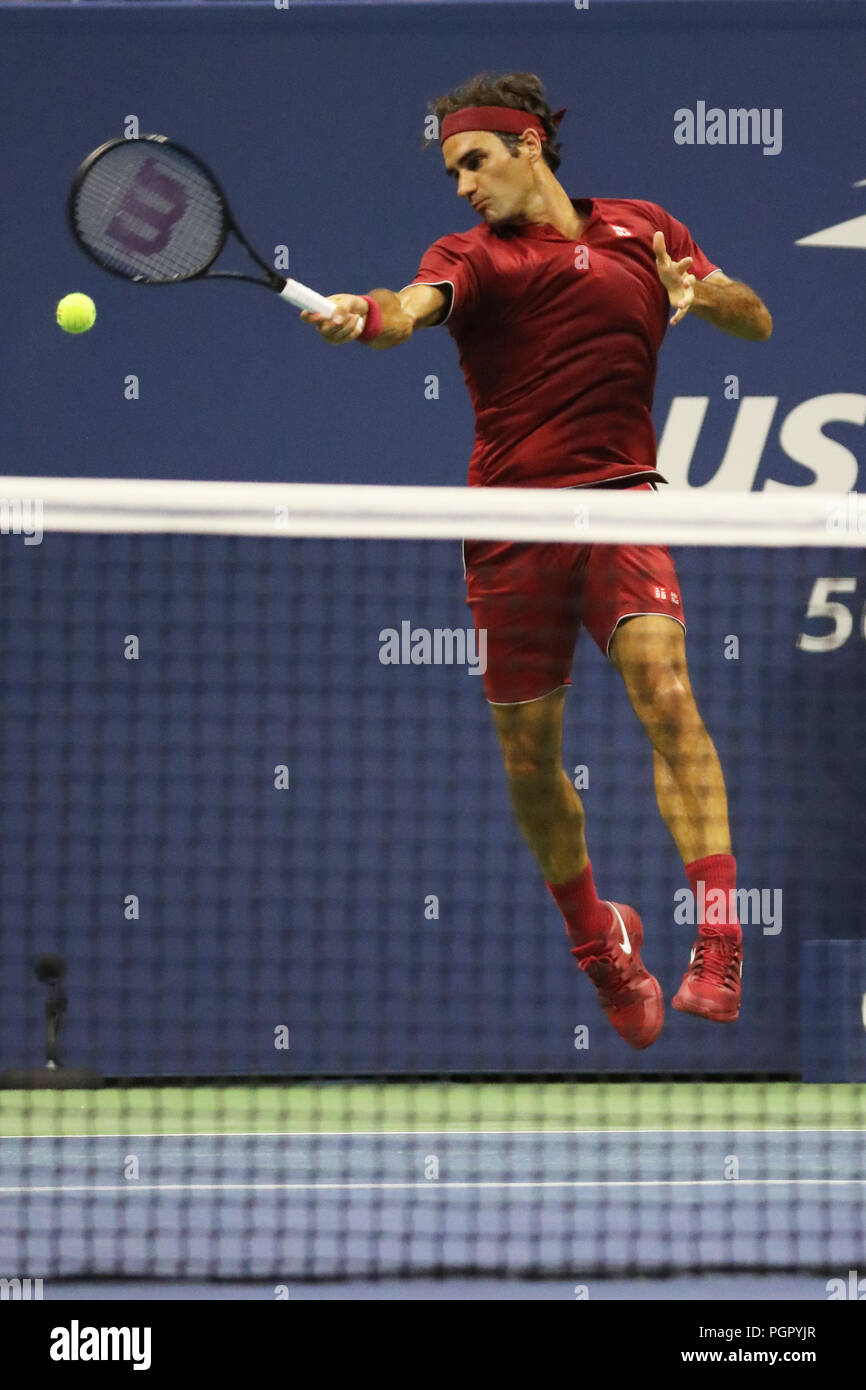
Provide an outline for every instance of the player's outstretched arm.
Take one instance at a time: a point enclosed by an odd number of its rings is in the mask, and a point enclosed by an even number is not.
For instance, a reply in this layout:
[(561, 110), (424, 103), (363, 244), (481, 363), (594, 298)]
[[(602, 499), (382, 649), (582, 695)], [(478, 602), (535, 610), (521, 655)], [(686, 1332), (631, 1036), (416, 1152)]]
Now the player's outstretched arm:
[[(369, 298), (376, 302), (382, 317), (381, 330), (375, 337), (365, 341), (365, 345), (376, 348), (389, 348), (409, 340), (416, 328), (431, 326), (441, 321), (447, 311), (447, 295), (434, 285), (409, 286), (398, 294), (382, 288), (369, 291)], [(301, 318), (314, 326), (325, 341), (334, 344), (356, 341), (364, 332), (370, 307), (366, 298), (348, 293), (327, 296), (336, 305), (336, 312), (331, 319), (310, 311), (301, 312)]]

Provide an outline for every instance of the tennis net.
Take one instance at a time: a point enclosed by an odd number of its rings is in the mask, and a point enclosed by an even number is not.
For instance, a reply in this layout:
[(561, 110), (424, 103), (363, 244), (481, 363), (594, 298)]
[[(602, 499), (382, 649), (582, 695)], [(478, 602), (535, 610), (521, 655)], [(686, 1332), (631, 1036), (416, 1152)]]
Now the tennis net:
[[(0, 1269), (3, 1278), (259, 1279), (275, 1283), (429, 1275), (564, 1276), (579, 1286), (607, 1276), (723, 1271), (807, 1271), (842, 1279), (866, 1257), (866, 948), (863, 941), (866, 615), (866, 508), (854, 494), (430, 489), (0, 478), (0, 714), (3, 796), (0, 901)], [(565, 711), (562, 763), (587, 812), (587, 839), (599, 893), (641, 912), (645, 958), (669, 1005), (658, 1041), (635, 1051), (616, 1034), (570, 954), (561, 916), (517, 827), (485, 689), (491, 656), (466, 606), (459, 540), (532, 544), (536, 571), (566, 547), (673, 546), (687, 624), (690, 680), (726, 776), (745, 946), (742, 1013), (725, 1026), (670, 1009), (702, 912), (654, 801), (652, 748), (616, 671), (583, 633)]]

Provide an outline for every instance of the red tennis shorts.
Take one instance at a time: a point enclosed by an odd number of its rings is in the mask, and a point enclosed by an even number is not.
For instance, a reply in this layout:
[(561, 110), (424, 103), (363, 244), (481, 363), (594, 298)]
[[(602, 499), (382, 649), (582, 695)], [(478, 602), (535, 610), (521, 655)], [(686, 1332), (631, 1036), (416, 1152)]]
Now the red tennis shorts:
[(469, 540), (463, 542), (468, 601), (477, 631), (486, 630), (485, 690), (488, 701), (495, 704), (527, 703), (571, 682), (570, 675), (579, 629), (584, 626), (605, 656), (618, 624), (628, 616), (659, 614), (672, 617), (685, 627), (682, 599), (673, 560), (667, 547), (560, 543), (521, 543)]

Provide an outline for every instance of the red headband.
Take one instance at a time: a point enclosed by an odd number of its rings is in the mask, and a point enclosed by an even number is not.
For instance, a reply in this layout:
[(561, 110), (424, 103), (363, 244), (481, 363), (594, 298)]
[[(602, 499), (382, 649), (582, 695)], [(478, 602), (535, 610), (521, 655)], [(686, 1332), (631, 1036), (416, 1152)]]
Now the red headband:
[[(528, 128), (536, 130), (543, 142), (547, 139), (541, 120), (533, 114), (515, 108), (500, 106), (479, 106), (465, 108), (445, 116), (442, 122), (440, 137), (442, 144), (452, 135), (469, 130), (486, 130), (496, 132), (508, 132), (520, 134)], [(566, 107), (554, 113), (552, 118), (555, 125), (559, 125), (566, 113)]]

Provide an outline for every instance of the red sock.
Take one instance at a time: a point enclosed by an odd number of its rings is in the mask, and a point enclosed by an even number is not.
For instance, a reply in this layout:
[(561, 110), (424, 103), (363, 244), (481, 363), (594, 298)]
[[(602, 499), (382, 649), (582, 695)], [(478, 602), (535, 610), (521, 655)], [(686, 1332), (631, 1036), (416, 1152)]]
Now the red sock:
[(566, 883), (546, 884), (559, 908), (565, 921), (567, 932), (573, 946), (578, 947), (597, 942), (601, 944), (604, 940), (611, 913), (609, 907), (598, 899), (594, 884), (591, 864), (589, 862), (581, 874)]
[(715, 932), (732, 937), (739, 942), (742, 938), (742, 932), (737, 919), (736, 905), (733, 895), (736, 888), (736, 859), (730, 854), (713, 854), (684, 866), (692, 890), (695, 895), (699, 932)]

